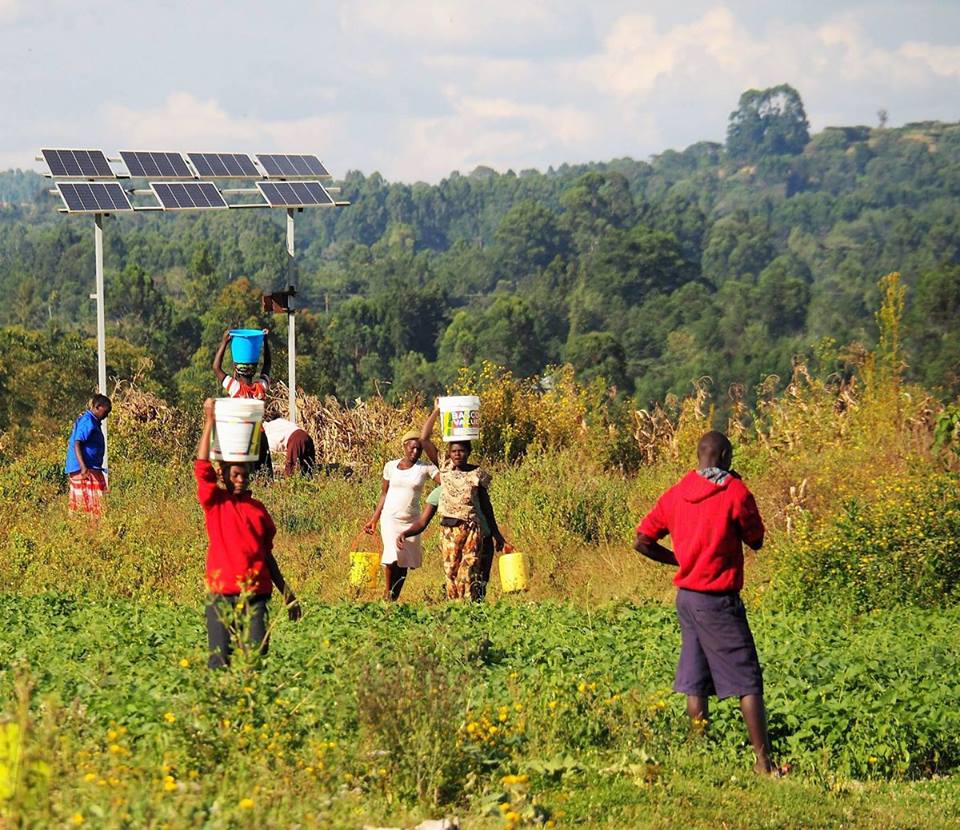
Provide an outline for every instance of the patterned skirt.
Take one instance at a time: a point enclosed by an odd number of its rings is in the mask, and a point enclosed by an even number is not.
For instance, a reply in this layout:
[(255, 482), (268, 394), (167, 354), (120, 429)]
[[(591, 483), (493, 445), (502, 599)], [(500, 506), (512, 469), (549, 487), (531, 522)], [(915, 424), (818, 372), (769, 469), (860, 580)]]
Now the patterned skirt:
[(476, 523), (464, 521), (455, 526), (441, 526), (441, 548), (446, 585), (448, 599), (482, 600), (483, 596), (483, 582), (480, 556), (482, 538)]
[(108, 491), (107, 482), (104, 472), (97, 470), (90, 470), (86, 481), (82, 478), (80, 473), (69, 474), (69, 507), (71, 511), (79, 511), (95, 516), (101, 516), (103, 512), (103, 495)]

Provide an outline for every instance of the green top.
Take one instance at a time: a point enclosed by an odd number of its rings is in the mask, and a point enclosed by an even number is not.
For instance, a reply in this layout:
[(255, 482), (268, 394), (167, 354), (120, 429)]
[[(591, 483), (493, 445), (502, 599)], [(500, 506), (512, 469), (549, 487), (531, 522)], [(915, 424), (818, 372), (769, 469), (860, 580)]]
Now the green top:
[[(479, 504), (475, 504), (478, 525), (481, 535), (488, 537), (492, 535), (489, 528), (486, 517)], [(442, 485), (434, 488), (427, 497), (426, 502), (439, 510), (439, 506), (442, 493)]]

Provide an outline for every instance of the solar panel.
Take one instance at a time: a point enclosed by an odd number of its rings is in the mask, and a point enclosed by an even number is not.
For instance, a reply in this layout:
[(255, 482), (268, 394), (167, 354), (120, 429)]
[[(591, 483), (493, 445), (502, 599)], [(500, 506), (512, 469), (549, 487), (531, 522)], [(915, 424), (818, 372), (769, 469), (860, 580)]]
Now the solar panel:
[(293, 178), (297, 177), (330, 178), (329, 173), (316, 156), (312, 155), (280, 154), (258, 154), (257, 158), (269, 178)]
[(63, 150), (53, 149), (42, 149), (41, 153), (53, 178), (104, 178), (115, 179), (116, 175), (110, 166), (103, 152), (99, 150), (67, 149)]
[(249, 155), (236, 153), (188, 153), (188, 158), (201, 178), (262, 178), (260, 174)]
[(131, 177), (157, 179), (172, 179), (195, 178), (180, 153), (170, 152), (120, 151), (120, 156), (130, 172)]
[(228, 206), (216, 186), (209, 182), (175, 182), (169, 183), (151, 182), (150, 185), (164, 210), (222, 209), (226, 209)]
[(333, 205), (334, 201), (320, 183), (315, 181), (304, 182), (258, 182), (257, 186), (271, 207), (297, 207)]
[(126, 193), (119, 183), (114, 182), (110, 183), (103, 182), (87, 183), (61, 183), (57, 185), (61, 196), (69, 213), (101, 213), (123, 211), (132, 211), (132, 207)]

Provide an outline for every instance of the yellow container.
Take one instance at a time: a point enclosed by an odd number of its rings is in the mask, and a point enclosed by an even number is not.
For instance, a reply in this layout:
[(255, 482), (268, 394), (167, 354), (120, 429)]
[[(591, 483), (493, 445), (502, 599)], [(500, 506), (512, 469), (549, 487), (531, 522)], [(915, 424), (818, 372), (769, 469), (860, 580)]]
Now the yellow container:
[(362, 590), (367, 589), (376, 589), (380, 581), (380, 552), (351, 552), (350, 557), (351, 565), (349, 577), (349, 582), (352, 587)]
[(507, 593), (527, 591), (531, 573), (530, 561), (526, 554), (522, 553), (511, 552), (502, 554), (499, 559), (499, 573), (502, 592)]

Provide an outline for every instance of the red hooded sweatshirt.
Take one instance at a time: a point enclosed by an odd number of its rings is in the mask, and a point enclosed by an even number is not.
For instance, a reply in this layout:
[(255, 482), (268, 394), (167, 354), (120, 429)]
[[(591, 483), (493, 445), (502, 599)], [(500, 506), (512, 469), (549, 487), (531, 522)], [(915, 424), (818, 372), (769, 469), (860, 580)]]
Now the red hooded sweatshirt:
[(240, 594), (246, 587), (256, 595), (271, 594), (272, 582), (266, 563), (266, 556), (271, 552), (276, 528), (265, 506), (246, 491), (234, 494), (219, 486), (217, 474), (210, 461), (197, 460), (195, 466), (199, 502), (203, 509), (209, 542), (206, 567), (207, 590), (216, 594)]
[(739, 591), (743, 584), (743, 540), (755, 549), (761, 547), (764, 536), (764, 527), (754, 497), (736, 474), (729, 474), (718, 484), (693, 470), (675, 485), (663, 494), (650, 512), (636, 528), (637, 532), (657, 541), (670, 534), (679, 568), (673, 582), (677, 587), (702, 592), (718, 592)]

